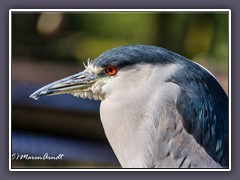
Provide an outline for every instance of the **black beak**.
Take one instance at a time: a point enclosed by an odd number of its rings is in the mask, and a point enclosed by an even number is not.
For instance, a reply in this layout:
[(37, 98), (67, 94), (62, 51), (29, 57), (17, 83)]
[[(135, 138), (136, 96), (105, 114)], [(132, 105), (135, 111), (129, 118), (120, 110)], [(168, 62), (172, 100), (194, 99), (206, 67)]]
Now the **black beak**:
[(97, 75), (89, 73), (90, 72), (84, 71), (82, 72), (81, 72), (54, 82), (47, 85), (34, 92), (34, 93), (30, 95), (30, 97), (36, 100), (41, 97), (43, 96), (47, 96), (61, 94), (67, 94), (77, 92), (81, 92), (88, 91), (97, 80)]

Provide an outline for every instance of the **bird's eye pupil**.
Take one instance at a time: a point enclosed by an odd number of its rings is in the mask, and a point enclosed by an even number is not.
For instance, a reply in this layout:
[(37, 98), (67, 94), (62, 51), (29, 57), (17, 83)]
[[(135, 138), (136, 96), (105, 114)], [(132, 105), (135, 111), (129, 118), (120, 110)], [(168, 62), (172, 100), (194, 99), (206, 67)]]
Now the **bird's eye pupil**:
[(113, 66), (107, 66), (106, 69), (106, 73), (112, 76), (116, 74), (117, 72), (117, 68)]

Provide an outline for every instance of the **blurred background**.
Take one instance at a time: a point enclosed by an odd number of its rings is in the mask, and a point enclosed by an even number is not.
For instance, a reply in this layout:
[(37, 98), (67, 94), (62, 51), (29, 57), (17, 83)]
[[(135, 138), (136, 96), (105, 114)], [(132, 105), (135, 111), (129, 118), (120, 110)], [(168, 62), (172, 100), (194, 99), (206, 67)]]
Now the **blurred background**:
[(64, 155), (62, 160), (55, 161), (41, 160), (12, 160), (12, 168), (119, 168), (120, 166), (104, 134), (99, 115), (99, 108), (100, 102), (80, 99), (69, 95), (61, 95), (42, 98), (37, 101), (28, 98), (34, 91), (51, 82), (76, 73), (83, 70), (83, 64), (88, 58), (93, 59), (103, 52), (113, 47), (131, 44), (144, 44), (160, 46), (171, 50), (201, 64), (207, 68), (215, 75), (228, 95), (228, 12), (222, 12), (107, 12), (12, 12), (12, 27), (11, 32), (12, 42), (11, 79), (12, 115), (12, 153), (27, 154), (31, 156), (42, 156), (46, 153), (52, 156)]

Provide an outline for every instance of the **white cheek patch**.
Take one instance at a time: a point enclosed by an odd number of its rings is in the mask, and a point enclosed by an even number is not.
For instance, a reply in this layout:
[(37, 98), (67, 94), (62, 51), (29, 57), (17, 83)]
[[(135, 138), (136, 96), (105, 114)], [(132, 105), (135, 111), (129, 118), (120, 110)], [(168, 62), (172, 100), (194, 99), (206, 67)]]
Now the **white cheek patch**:
[[(72, 93), (70, 93), (76, 97), (86, 98), (90, 99), (99, 100), (103, 100), (104, 96), (102, 93), (102, 87), (104, 84), (104, 79), (100, 78), (99, 78), (92, 86), (87, 89), (86, 89), (83, 91), (76, 91)], [(84, 72), (85, 71), (89, 72), (90, 74), (94, 74), (96, 75), (102, 72), (100, 71), (103, 71), (103, 68), (93, 65), (92, 61), (89, 59), (88, 58), (87, 65), (83, 64), (85, 68)]]
[(103, 69), (103, 68), (96, 66), (94, 66), (92, 62), (94, 61), (92, 61), (89, 59), (88, 58), (87, 65), (85, 63), (84, 66), (87, 72), (88, 71), (90, 73), (95, 74), (99, 74)]

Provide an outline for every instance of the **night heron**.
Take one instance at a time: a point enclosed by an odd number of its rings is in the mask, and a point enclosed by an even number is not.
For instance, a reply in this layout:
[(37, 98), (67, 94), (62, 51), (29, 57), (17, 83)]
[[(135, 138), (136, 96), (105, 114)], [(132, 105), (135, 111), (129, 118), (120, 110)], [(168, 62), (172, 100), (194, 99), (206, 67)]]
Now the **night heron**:
[(47, 95), (53, 95), (66, 93), (79, 97), (101, 100), (100, 111), (101, 120), (107, 137), (122, 167), (129, 168), (227, 168), (229, 163), (228, 136), (228, 98), (223, 89), (215, 78), (210, 72), (200, 65), (182, 56), (160, 47), (143, 45), (130, 45), (115, 48), (107, 51), (102, 54), (93, 61), (89, 61), (84, 71), (49, 84), (38, 90), (30, 96), (35, 99)]

